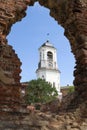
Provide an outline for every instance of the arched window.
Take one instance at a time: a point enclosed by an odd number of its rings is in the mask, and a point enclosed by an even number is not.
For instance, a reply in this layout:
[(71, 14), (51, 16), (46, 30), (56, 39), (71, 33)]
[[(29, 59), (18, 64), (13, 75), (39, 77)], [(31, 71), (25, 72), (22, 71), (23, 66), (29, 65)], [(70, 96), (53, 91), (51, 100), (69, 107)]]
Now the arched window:
[(49, 51), (47, 53), (47, 59), (49, 60), (53, 60), (53, 53)]

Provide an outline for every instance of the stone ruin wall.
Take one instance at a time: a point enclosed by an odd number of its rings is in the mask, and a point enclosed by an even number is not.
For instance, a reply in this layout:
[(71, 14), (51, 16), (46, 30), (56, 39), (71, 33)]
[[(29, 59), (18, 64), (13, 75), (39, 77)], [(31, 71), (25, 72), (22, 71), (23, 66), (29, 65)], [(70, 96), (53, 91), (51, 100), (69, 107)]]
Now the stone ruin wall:
[(4, 107), (5, 110), (8, 109), (12, 110), (19, 109), (20, 105), (20, 100), (21, 102), (20, 95), (20, 90), (21, 86), (20, 81), (21, 77), (20, 76), (21, 68), (20, 70), (21, 63), (15, 51), (12, 47), (13, 46), (8, 45), (8, 41), (7, 41), (6, 37), (9, 33), (12, 25), (17, 21), (21, 20), (21, 18), (25, 16), (25, 11), (27, 7), (27, 1), (25, 2), (18, 0), (17, 1), (17, 2), (14, 0), (0, 0), (0, 107), (1, 111)]
[(34, 2), (38, 1), (41, 5), (50, 9), (50, 16), (54, 17), (54, 18), (60, 25), (64, 27), (65, 31), (65, 36), (69, 39), (71, 47), (72, 52), (74, 55), (76, 62), (76, 64), (74, 74), (75, 78), (74, 83), (76, 92), (78, 93), (79, 97), (82, 96), (84, 101), (87, 97), (87, 0), (0, 0), (0, 108), (2, 108), (2, 106), (7, 107), (12, 105), (13, 106), (18, 107), (16, 106), (20, 104), (20, 86), (21, 88), (20, 81), (20, 76), (21, 68), (20, 70), (21, 63), (18, 57), (13, 48), (9, 45), (7, 40), (6, 37), (10, 32), (11, 30), (11, 26), (15, 23), (22, 20), (22, 18), (26, 16), (25, 12), (28, 6), (33, 6)]
[[(57, 129), (58, 130), (86, 130), (87, 128), (87, 74), (87, 0), (0, 0), (0, 130), (33, 130), (53, 130)], [(71, 47), (72, 53), (73, 53), (76, 60), (76, 64), (74, 74), (75, 78), (74, 82), (76, 93), (77, 98), (74, 99), (74, 102), (79, 100), (76, 99), (81, 99), (79, 103), (80, 103), (79, 108), (75, 108), (75, 103), (74, 106), (74, 110), (68, 113), (64, 112), (60, 113), (59, 115), (55, 115), (55, 119), (51, 114), (49, 115), (43, 115), (45, 114), (39, 115), (38, 114), (30, 115), (24, 108), (23, 111), (21, 105), (20, 86), (21, 88), (20, 79), (20, 74), (21, 70), (20, 68), (21, 64), (20, 60), (15, 52), (15, 50), (9, 44), (6, 38), (6, 36), (10, 33), (11, 29), (11, 26), (15, 23), (22, 20), (22, 18), (26, 16), (25, 12), (28, 6), (33, 6), (35, 1), (39, 1), (40, 5), (50, 9), (50, 16), (54, 17), (54, 18), (65, 30), (65, 36), (69, 39)], [(67, 99), (70, 103), (73, 98), (73, 94), (71, 97), (67, 97)], [(63, 107), (67, 106), (67, 103), (65, 100)], [(70, 109), (69, 107), (73, 107), (73, 102), (72, 105), (68, 106), (68, 109)], [(81, 105), (81, 101), (82, 99), (82, 103)]]

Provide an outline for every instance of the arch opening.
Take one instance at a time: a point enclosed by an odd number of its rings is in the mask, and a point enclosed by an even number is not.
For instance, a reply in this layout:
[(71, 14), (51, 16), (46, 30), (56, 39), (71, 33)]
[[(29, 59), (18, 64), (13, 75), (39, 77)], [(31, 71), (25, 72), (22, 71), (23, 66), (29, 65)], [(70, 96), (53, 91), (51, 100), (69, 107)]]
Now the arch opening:
[[(38, 48), (44, 41), (49, 39), (54, 45), (57, 48), (58, 52), (58, 62), (61, 73), (61, 86), (65, 86), (68, 84), (72, 85), (73, 83), (73, 78), (74, 80), (73, 74), (74, 62), (74, 58), (71, 52), (70, 53), (71, 49), (69, 45), (69, 42), (64, 35), (64, 29), (49, 15), (51, 11), (44, 7), (41, 7), (37, 1), (33, 7), (29, 7), (26, 12), (27, 12), (27, 16), (21, 21), (23, 22), (16, 23), (12, 29), (12, 30), (8, 37), (7, 36), (9, 43), (13, 43), (14, 44), (10, 44), (13, 46), (22, 62), (22, 69), (21, 78), (22, 76), (21, 82), (29, 81), (30, 80), (36, 78), (35, 69), (37, 68), (38, 62), (38, 58), (36, 58), (36, 56), (38, 57)], [(69, 56), (71, 57), (69, 58), (71, 63), (68, 63), (66, 62)], [(39, 20), (38, 18), (36, 21), (36, 17), (38, 17), (41, 19)], [(47, 36), (47, 34), (49, 31), (49, 36)], [(49, 56), (52, 58), (52, 55)], [(68, 66), (68, 65), (70, 65), (69, 69)], [(36, 16), (36, 12), (37, 12), (37, 16)], [(64, 77), (68, 77), (69, 78), (66, 78)], [(66, 58), (63, 57), (67, 56), (66, 57)], [(29, 59), (33, 58), (32, 59), (32, 60)], [(67, 43), (67, 48), (66, 46)], [(24, 25), (24, 29), (23, 27)], [(17, 40), (18, 38), (18, 42)], [(48, 25), (50, 26), (47, 26)], [(36, 44), (38, 45), (35, 45)]]

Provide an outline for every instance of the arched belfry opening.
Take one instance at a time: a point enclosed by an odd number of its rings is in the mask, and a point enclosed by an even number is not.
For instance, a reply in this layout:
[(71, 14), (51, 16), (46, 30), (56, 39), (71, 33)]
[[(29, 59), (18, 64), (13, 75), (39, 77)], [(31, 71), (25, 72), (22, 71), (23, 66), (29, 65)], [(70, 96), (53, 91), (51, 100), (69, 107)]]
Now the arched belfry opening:
[(53, 58), (53, 53), (50, 51), (48, 51), (47, 54), (48, 60), (51, 60), (52, 62)]
[[(42, 0), (38, 0), (41, 6), (43, 6), (49, 9), (50, 9), (50, 16), (52, 16), (65, 30), (65, 34), (68, 39), (69, 39), (71, 48), (73, 53), (75, 57), (76, 63), (74, 74), (75, 80), (74, 78), (75, 91), (78, 98), (76, 99), (78, 99), (82, 98), (82, 102), (86, 100), (87, 98), (87, 28), (86, 30), (87, 22), (87, 2), (84, 0), (85, 1), (80, 1), (60, 0), (62, 1), (54, 0), (52, 1), (48, 0), (46, 1)], [(8, 42), (6, 38), (9, 33), (11, 28), (13, 24), (21, 20), (26, 14), (25, 12), (28, 6), (33, 6), (35, 1), (33, 0), (18, 0), (10, 1), (12, 0), (3, 1), (1, 0), (0, 3), (1, 8), (0, 11), (0, 16), (1, 14), (0, 21), (0, 108), (2, 111), (3, 107), (2, 107), (3, 105), (6, 109), (8, 108), (12, 108), (13, 110), (13, 106), (16, 106), (15, 109), (18, 109), (20, 104), (20, 85), (21, 87), (20, 80), (20, 76), (21, 68), (20, 70), (21, 63), (17, 55), (12, 47), (13, 46), (8, 45)], [(10, 101), (10, 106), (9, 104)]]

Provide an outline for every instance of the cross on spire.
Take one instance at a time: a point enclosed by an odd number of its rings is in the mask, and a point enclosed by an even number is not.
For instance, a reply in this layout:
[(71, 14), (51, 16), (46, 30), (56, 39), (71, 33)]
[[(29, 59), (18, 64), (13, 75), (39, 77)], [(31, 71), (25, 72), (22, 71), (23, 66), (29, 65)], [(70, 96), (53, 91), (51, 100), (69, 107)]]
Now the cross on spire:
[(51, 34), (47, 33), (47, 41), (49, 41), (49, 35)]

